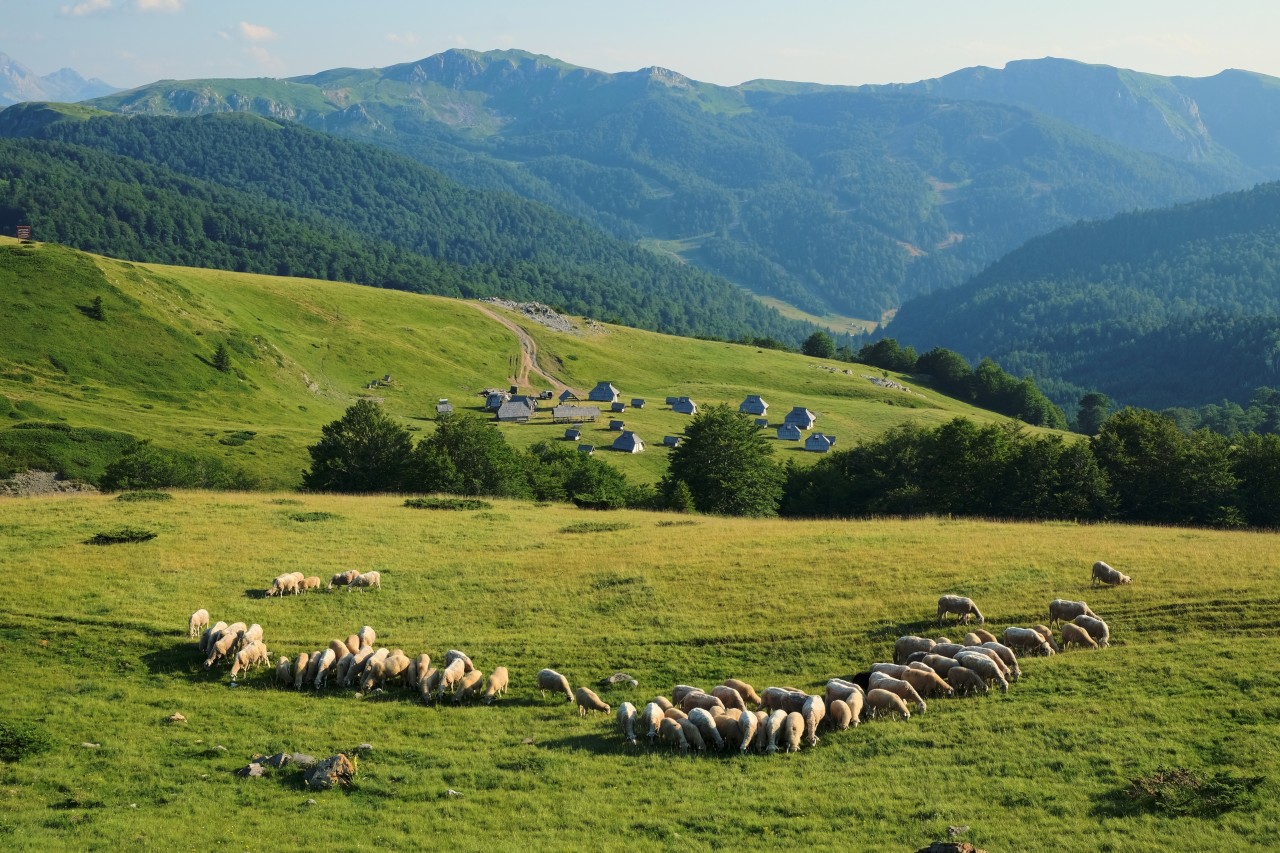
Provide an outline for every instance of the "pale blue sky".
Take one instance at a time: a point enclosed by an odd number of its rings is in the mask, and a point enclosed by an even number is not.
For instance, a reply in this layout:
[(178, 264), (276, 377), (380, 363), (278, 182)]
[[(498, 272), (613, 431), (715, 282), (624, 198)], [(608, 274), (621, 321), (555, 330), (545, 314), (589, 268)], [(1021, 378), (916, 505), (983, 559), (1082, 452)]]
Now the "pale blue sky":
[(616, 3), (603, 0), (465, 0), (445, 3), (432, 0), (85, 0), (0, 0), (0, 50), (41, 75), (66, 66), (126, 88), (163, 78), (295, 76), (341, 66), (374, 67), (414, 60), (457, 46), (475, 49), (521, 48), (601, 70), (621, 71), (659, 64), (700, 80), (730, 85), (759, 77), (847, 84), (914, 81), (973, 65), (1001, 66), (1009, 60), (1051, 55), (1165, 74), (1206, 76), (1232, 66), (1280, 76), (1280, 3), (1275, 0), (1108, 0), (914, 0), (695, 0)]

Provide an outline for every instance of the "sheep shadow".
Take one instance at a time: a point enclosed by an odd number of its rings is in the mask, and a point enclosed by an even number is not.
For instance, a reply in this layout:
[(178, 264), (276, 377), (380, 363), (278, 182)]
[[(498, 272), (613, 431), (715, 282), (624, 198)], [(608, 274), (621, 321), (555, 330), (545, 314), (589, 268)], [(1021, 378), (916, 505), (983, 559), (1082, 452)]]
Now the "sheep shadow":
[(258, 600), (267, 598), (267, 591), (259, 586), (254, 588), (248, 588), (244, 590), (243, 596), (248, 599), (254, 600)]
[(197, 645), (191, 640), (142, 654), (141, 659), (150, 674), (157, 675), (180, 675), (192, 680), (207, 680), (209, 671), (204, 670), (201, 665), (203, 658)]
[(540, 749), (557, 751), (566, 750), (597, 754), (612, 753), (629, 750), (638, 752), (646, 748), (640, 746), (634, 747), (628, 747), (623, 741), (616, 737), (609, 737), (599, 734), (584, 734), (536, 742), (534, 745)]

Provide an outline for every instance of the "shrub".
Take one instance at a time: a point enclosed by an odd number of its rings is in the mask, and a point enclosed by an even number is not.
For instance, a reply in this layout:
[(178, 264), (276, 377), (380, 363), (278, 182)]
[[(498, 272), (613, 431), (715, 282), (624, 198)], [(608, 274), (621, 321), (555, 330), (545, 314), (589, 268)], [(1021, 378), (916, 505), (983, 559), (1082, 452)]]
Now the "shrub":
[(319, 511), (313, 511), (309, 512), (299, 512), (288, 514), (288, 519), (298, 522), (312, 522), (336, 519), (342, 517), (337, 514), (329, 512)]
[(485, 510), (493, 508), (493, 504), (487, 501), (471, 498), (428, 497), (406, 499), (404, 503), (404, 507), (424, 509), (459, 510)]
[(172, 494), (166, 492), (147, 490), (124, 491), (114, 499), (119, 502), (126, 502), (169, 501), (173, 499)]
[(49, 750), (53, 747), (54, 741), (48, 733), (34, 724), (4, 720), (0, 720), (0, 761), (15, 762), (25, 757)]
[(1236, 777), (1221, 773), (1212, 775), (1185, 768), (1160, 768), (1154, 772), (1131, 780), (1126, 795), (1151, 810), (1179, 816), (1214, 817), (1247, 804), (1254, 790), (1264, 781), (1264, 777)]
[(100, 532), (87, 540), (85, 544), (102, 545), (143, 542), (148, 541), (156, 537), (157, 533), (143, 528), (125, 527), (120, 527), (113, 530)]
[(609, 532), (623, 530), (633, 528), (632, 524), (625, 522), (583, 522), (563, 527), (560, 532), (569, 534), (592, 533)]

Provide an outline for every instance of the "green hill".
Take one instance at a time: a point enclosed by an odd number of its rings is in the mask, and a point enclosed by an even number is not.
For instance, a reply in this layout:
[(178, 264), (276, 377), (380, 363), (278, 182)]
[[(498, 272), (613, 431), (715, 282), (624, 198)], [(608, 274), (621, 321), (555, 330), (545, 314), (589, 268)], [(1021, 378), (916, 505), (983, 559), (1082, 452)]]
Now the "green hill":
[(519, 51), (450, 51), (418, 61), (379, 69), (338, 69), (291, 79), (163, 81), (92, 102), (100, 108), (131, 115), (193, 115), (239, 111), (280, 118), (401, 151), (471, 186), (505, 189), (555, 206), (624, 237), (680, 241), (685, 259), (819, 316), (829, 312), (874, 320), (914, 295), (957, 284), (1030, 237), (1078, 220), (1182, 201), (1246, 185), (1257, 173), (1234, 162), (1183, 163), (1125, 146), (1041, 113), (986, 101), (799, 85), (713, 86), (658, 67), (611, 75)]
[[(504, 387), (521, 376), (520, 344), (513, 330), (485, 312), (502, 311), (470, 302), (337, 283), (110, 260), (52, 244), (24, 244), (0, 241), (0, 314), (6, 318), (0, 342), (0, 408), (12, 423), (55, 422), (110, 430), (154, 441), (159, 446), (232, 465), (268, 486), (294, 488), (309, 460), (304, 448), (318, 439), (320, 428), (360, 397), (372, 397), (413, 429), (430, 430), (439, 397), (478, 411), (480, 388)], [(687, 419), (662, 404), (667, 396), (691, 395), (698, 403), (739, 402), (750, 392), (765, 396), (775, 425), (790, 407), (804, 405), (819, 414), (817, 429), (836, 434), (844, 446), (909, 418), (936, 425), (962, 413), (984, 422), (1001, 419), (933, 392), (908, 393), (877, 387), (862, 376), (880, 371), (742, 345), (672, 337), (577, 319), (577, 332), (555, 332), (521, 319), (536, 344), (540, 368), (583, 394), (601, 380), (613, 381), (626, 399), (646, 398), (646, 408), (626, 411), (625, 422), (651, 445), (642, 455), (608, 454), (609, 461), (640, 481), (656, 481), (666, 467), (662, 436), (679, 432)], [(562, 436), (564, 429), (542, 414), (532, 424), (502, 426), (517, 447)], [(585, 431), (583, 441), (606, 446), (612, 439), (604, 418)], [(229, 348), (232, 371), (220, 372), (210, 363), (219, 343)], [(788, 445), (780, 457), (808, 463), (814, 456)], [(100, 455), (80, 467), (101, 474)], [(100, 296), (103, 320), (89, 316)], [(552, 388), (534, 374), (533, 388)]]
[(990, 356), (1015, 374), (1031, 370), (1046, 393), (1065, 403), (1084, 390), (1099, 390), (1124, 403), (1149, 407), (1194, 406), (1228, 399), (1244, 403), (1254, 389), (1280, 381), (1280, 182), (1177, 207), (1122, 215), (1106, 221), (1081, 223), (1029, 242), (959, 288), (922, 297), (905, 305), (886, 331), (907, 343), (944, 346), (965, 354)]

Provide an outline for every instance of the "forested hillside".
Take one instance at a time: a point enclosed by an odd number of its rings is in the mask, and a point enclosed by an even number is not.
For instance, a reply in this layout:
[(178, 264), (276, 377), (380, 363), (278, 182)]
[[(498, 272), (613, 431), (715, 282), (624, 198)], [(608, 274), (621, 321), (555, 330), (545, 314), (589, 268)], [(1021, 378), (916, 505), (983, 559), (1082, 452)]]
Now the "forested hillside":
[(110, 116), (24, 105), (0, 112), (0, 134), (27, 138), (1, 142), (0, 219), (31, 224), (39, 238), (128, 259), (340, 280), (450, 296), (496, 295), (547, 302), (570, 312), (672, 333), (731, 337), (768, 335), (798, 342), (808, 330), (755, 302), (724, 280), (647, 252), (549, 208), (509, 194), (470, 190), (407, 158), (300, 127), (247, 116), (211, 116), (189, 119)]
[(379, 69), (339, 69), (293, 79), (164, 81), (94, 102), (106, 109), (132, 114), (188, 115), (236, 111), (282, 118), (402, 151), (472, 186), (505, 189), (555, 205), (630, 239), (649, 238), (704, 267), (817, 314), (829, 311), (875, 319), (913, 295), (957, 284), (1029, 237), (1078, 220), (1191, 199), (1244, 185), (1253, 173), (1220, 163), (1187, 164), (1125, 147), (1061, 121), (1012, 106), (966, 100), (761, 82), (729, 88), (702, 83), (661, 68), (609, 75), (518, 51), (451, 51), (416, 62)]
[(1015, 374), (1031, 370), (1047, 393), (1064, 402), (1085, 390), (1099, 390), (1122, 402), (1156, 408), (1247, 400), (1255, 388), (1280, 382), (1280, 184), (1273, 183), (1183, 206), (1122, 215), (1106, 221), (1081, 223), (1029, 242), (959, 288), (922, 297), (905, 305), (888, 330), (902, 342), (944, 346), (966, 354), (991, 356)]

